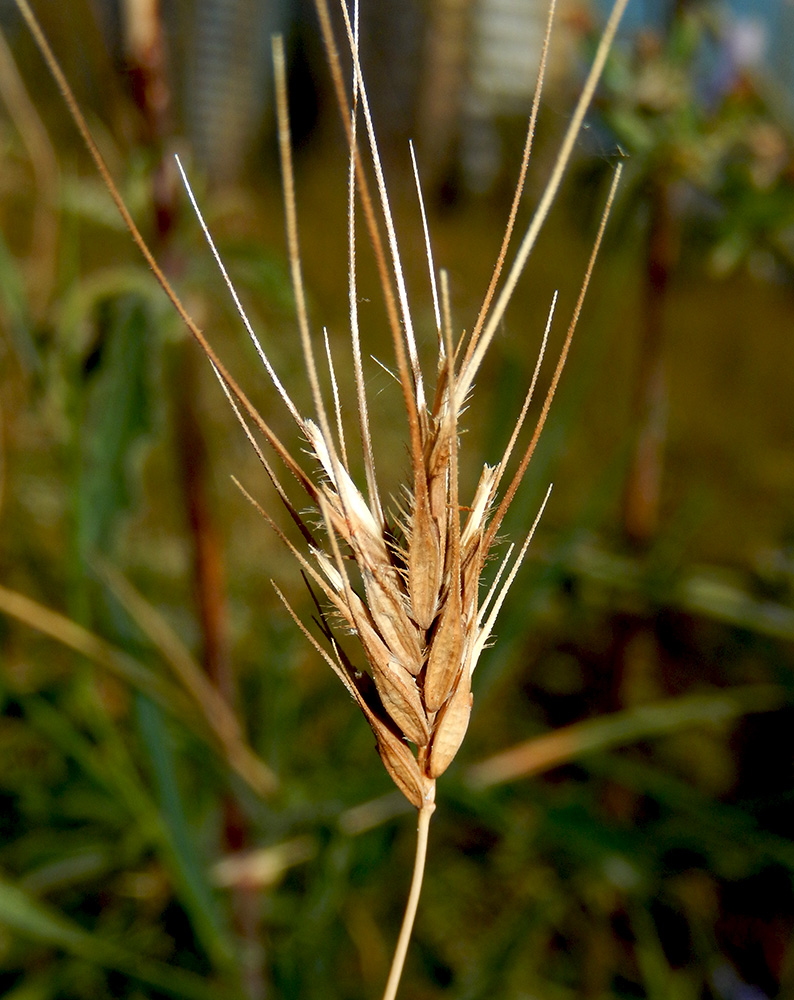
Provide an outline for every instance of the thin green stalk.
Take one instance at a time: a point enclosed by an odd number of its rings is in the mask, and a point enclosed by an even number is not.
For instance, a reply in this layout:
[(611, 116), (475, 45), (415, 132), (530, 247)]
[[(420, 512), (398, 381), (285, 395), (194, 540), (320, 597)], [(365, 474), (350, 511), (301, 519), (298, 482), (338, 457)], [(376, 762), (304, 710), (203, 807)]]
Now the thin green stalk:
[(435, 808), (434, 798), (426, 798), (418, 814), (417, 844), (414, 868), (410, 889), (402, 924), (394, 954), (389, 975), (382, 1000), (392, 1000), (396, 997), (411, 936), (421, 891), (425, 867), (430, 820)]

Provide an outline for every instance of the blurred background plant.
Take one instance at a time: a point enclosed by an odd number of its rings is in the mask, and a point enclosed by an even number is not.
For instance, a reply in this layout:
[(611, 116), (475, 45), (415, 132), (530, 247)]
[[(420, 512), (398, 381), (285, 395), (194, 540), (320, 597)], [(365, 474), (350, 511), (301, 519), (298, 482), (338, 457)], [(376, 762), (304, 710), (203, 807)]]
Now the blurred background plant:
[[(405, 988), (414, 997), (769, 998), (794, 992), (792, 793), (794, 502), (791, 82), (773, 58), (790, 35), (784, 6), (745, 11), (681, 4), (636, 12), (615, 50), (571, 178), (478, 387), (477, 418), (462, 444), (470, 475), (495, 454), (523, 394), (553, 288), (572, 304), (592, 237), (591, 196), (615, 156), (627, 155), (627, 177), (566, 375), (511, 532), (527, 526), (551, 478), (554, 498), (477, 677), (471, 734), (444, 787)], [(2, 178), (0, 182), (0, 581), (0, 990), (16, 1000), (75, 997), (363, 997), (377, 994), (385, 975), (413, 853), (413, 823), (376, 760), (369, 731), (284, 614), (269, 585), (270, 576), (302, 607), (301, 581), (229, 477), (258, 491), (262, 475), (214, 383), (125, 234), (24, 31), (4, 3), (0, 47)], [(299, 5), (228, 2), (114, 4), (72, 0), (39, 11), (135, 216), (203, 326), (276, 428), (288, 427), (253, 360), (173, 175), (170, 152), (190, 149), (206, 216), (281, 377), (301, 394), (263, 51), (273, 27), (289, 31), (304, 249), (313, 314), (345, 341), (345, 157), (312, 12)], [(436, 259), (450, 270), (457, 327), (470, 325), (498, 249), (532, 85), (542, 7), (443, 2), (363, 5), (364, 61), (403, 233), (419, 232), (403, 139), (415, 133), (430, 194)], [(564, 7), (531, 183), (538, 189), (591, 41), (592, 10)], [(387, 374), (371, 369), (380, 452), (403, 467), (398, 400)], [(390, 363), (372, 265), (362, 259), (361, 315), (373, 354)], [(414, 298), (431, 315), (420, 252), (407, 265)]]

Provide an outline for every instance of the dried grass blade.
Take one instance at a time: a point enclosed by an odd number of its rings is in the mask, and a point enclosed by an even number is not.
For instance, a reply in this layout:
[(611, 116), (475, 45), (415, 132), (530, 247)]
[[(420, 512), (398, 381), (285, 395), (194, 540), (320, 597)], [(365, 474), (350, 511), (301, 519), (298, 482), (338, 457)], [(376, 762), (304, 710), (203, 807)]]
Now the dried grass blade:
[(184, 644), (165, 619), (118, 571), (103, 559), (95, 557), (94, 567), (120, 603), (157, 648), (176, 676), (200, 708), (214, 734), (223, 747), (230, 762), (239, 773), (247, 775), (247, 781), (261, 792), (271, 794), (278, 788), (278, 780), (273, 772), (249, 747), (241, 730), (239, 721), (234, 711), (204, 673)]
[(501, 751), (470, 768), (466, 777), (471, 787), (484, 788), (528, 777), (580, 758), (596, 751), (600, 752), (671, 733), (692, 726), (712, 726), (719, 720), (720, 724), (749, 713), (773, 711), (784, 703), (784, 690), (776, 685), (748, 684), (711, 692), (671, 697), (578, 722), (535, 737)]
[(0, 612), (18, 621), (79, 654), (119, 679), (152, 697), (165, 707), (178, 711), (191, 721), (195, 721), (195, 704), (180, 687), (147, 667), (129, 655), (59, 612), (45, 606), (19, 592), (8, 589), (0, 585)]

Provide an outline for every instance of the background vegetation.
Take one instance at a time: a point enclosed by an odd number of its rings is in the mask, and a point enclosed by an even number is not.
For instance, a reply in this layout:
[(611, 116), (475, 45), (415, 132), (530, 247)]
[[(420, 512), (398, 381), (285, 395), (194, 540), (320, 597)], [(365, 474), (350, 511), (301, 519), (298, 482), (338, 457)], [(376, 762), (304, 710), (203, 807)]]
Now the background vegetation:
[[(442, 784), (425, 887), (403, 991), (414, 998), (770, 998), (794, 993), (791, 727), (794, 720), (794, 425), (792, 421), (792, 148), (789, 107), (763, 76), (728, 58), (730, 35), (709, 9), (682, 9), (665, 25), (623, 38), (613, 57), (577, 163), (474, 396), (462, 456), (471, 484), (504, 441), (529, 379), (551, 292), (560, 288), (560, 316), (570, 311), (585, 266), (605, 170), (622, 151), (627, 175), (560, 392), (525, 491), (506, 528), (513, 537), (528, 526), (550, 479), (556, 484), (548, 511), (475, 679), (475, 711), (466, 744)], [(365, 998), (379, 995), (404, 901), (413, 848), (413, 818), (376, 759), (368, 727), (276, 601), (270, 578), (312, 615), (295, 566), (230, 481), (233, 474), (272, 510), (275, 501), (215, 382), (123, 231), (26, 36), (10, 19), (1, 55), (0, 296), (0, 992), (14, 1000), (121, 997)], [(76, 0), (71, 18), (49, 9), (46, 25), (137, 219), (215, 346), (277, 430), (290, 434), (173, 178), (169, 155), (182, 131), (162, 53), (178, 68), (184, 50), (128, 50), (122, 74), (88, 9)], [(266, 131), (239, 180), (208, 187), (199, 195), (224, 257), (273, 360), (300, 405), (306, 402), (284, 255), (278, 178)], [(345, 153), (319, 62), (300, 70), (316, 47), (313, 21), (295, 21), (295, 112), (304, 112), (298, 192), (314, 327), (326, 324), (339, 357), (346, 343)], [(516, 165), (506, 154), (487, 194), (473, 195), (452, 160), (428, 164), (436, 259), (450, 270), (456, 327), (470, 326), (494, 262)], [(396, 138), (388, 155), (416, 314), (428, 336), (433, 325), (405, 149)], [(398, 390), (375, 364), (368, 372), (380, 469), (395, 483), (406, 464)], [(530, 196), (539, 188), (577, 80), (560, 72), (545, 107)], [(362, 259), (362, 321), (369, 351), (389, 366), (390, 350), (370, 261)], [(586, 56), (590, 25), (582, 17), (567, 24), (568, 50)], [(507, 115), (494, 123), (506, 151), (520, 147), (522, 123)]]

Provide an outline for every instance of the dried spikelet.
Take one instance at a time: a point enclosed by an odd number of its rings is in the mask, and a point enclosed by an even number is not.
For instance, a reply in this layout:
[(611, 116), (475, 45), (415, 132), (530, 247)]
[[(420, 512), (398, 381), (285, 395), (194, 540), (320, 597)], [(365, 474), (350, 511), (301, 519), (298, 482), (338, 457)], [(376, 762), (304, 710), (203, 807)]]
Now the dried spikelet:
[(440, 776), (448, 767), (461, 745), (469, 722), (473, 700), (471, 689), (471, 673), (464, 665), (451, 695), (439, 713), (434, 732), (429, 759), (429, 776), (434, 779)]

